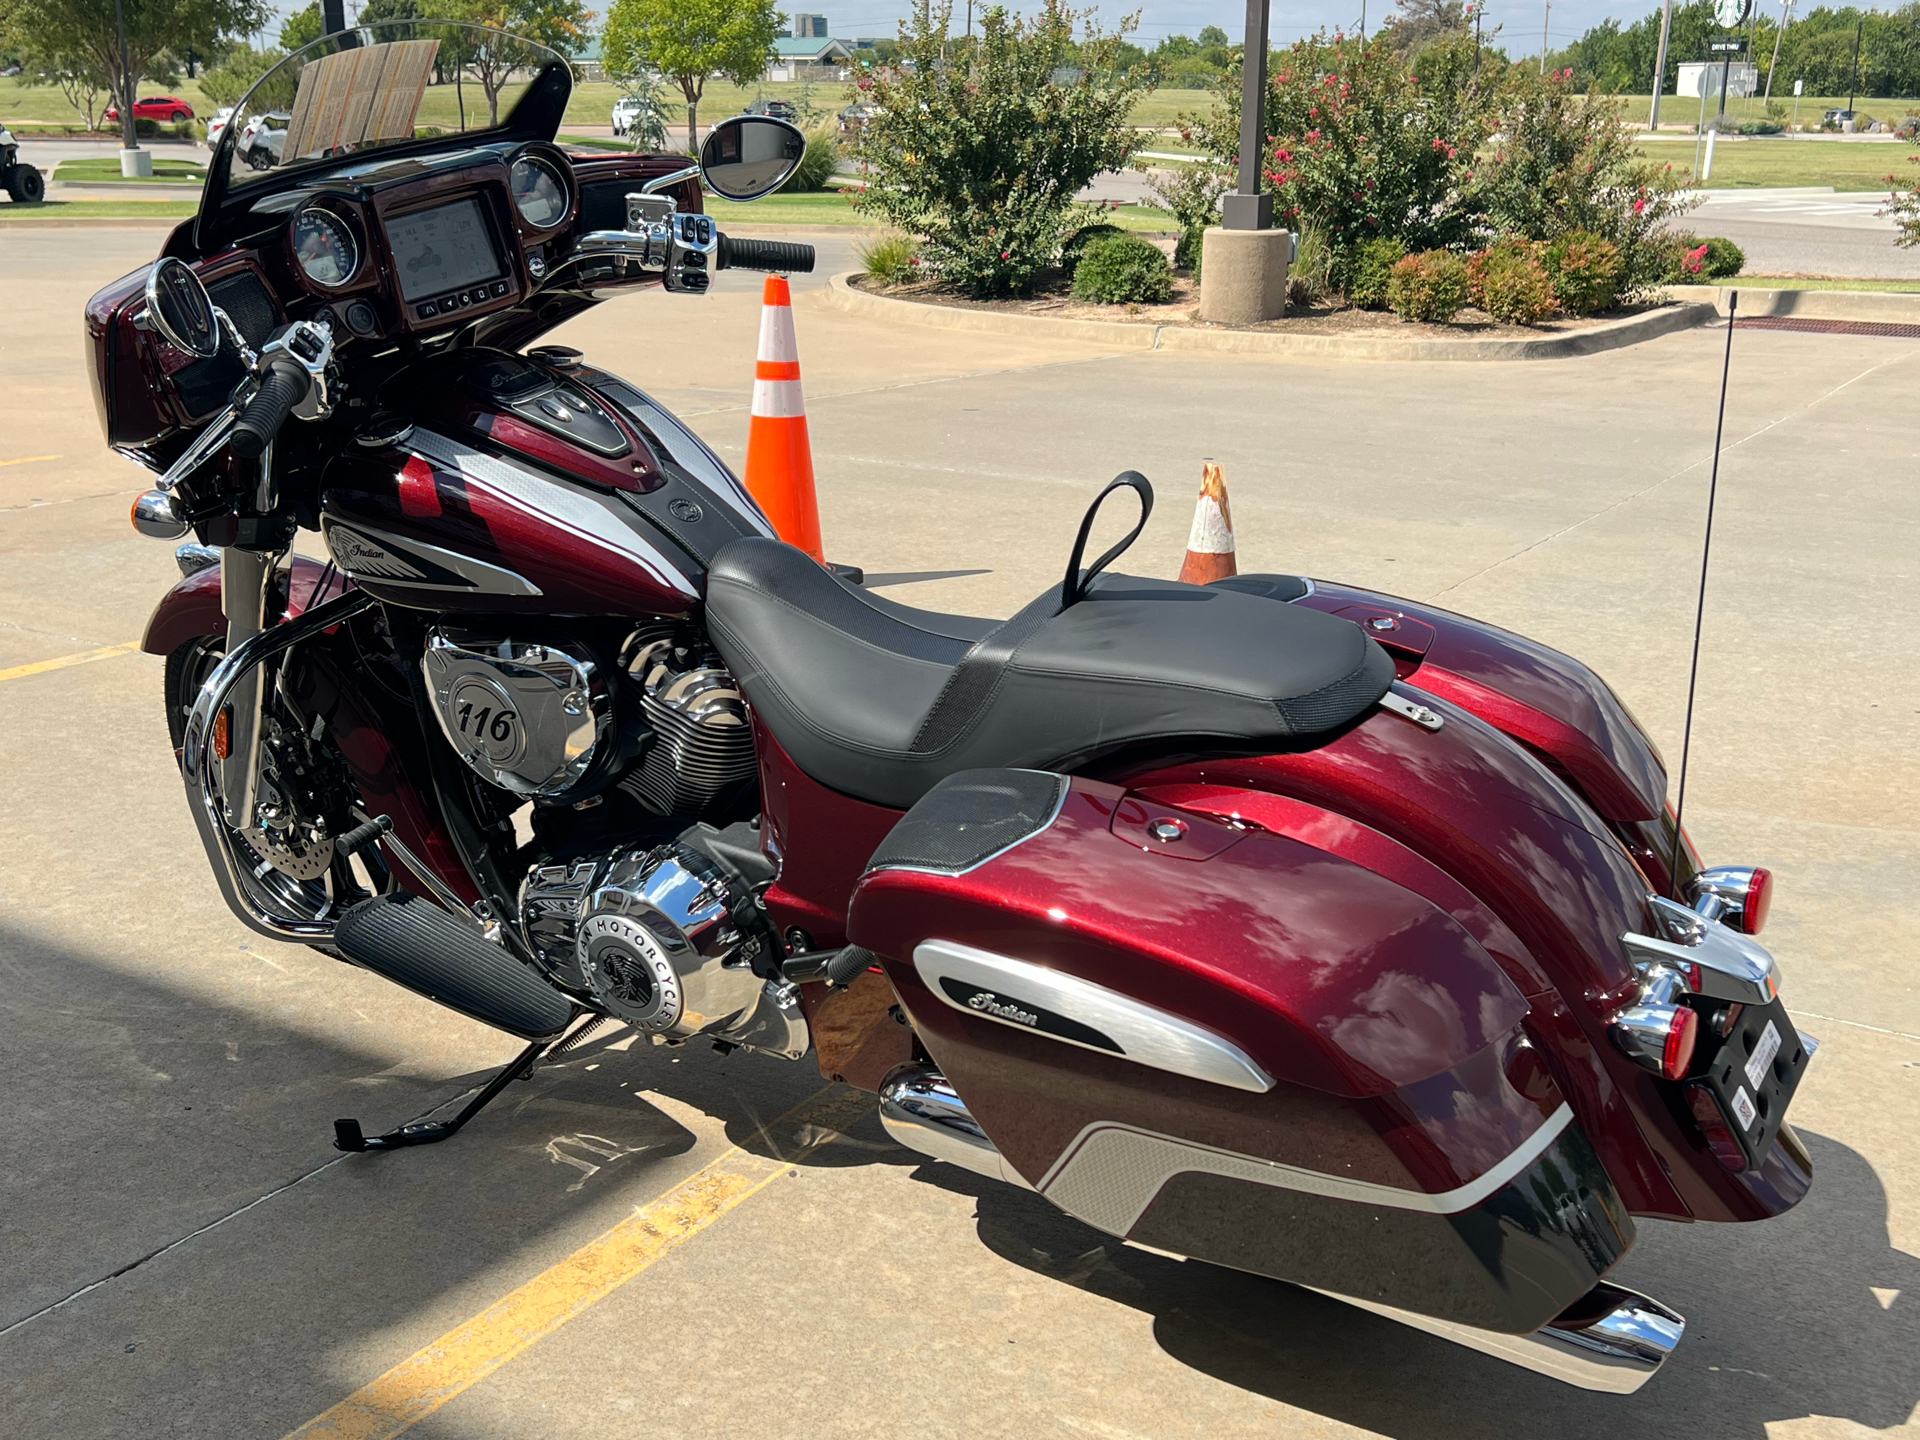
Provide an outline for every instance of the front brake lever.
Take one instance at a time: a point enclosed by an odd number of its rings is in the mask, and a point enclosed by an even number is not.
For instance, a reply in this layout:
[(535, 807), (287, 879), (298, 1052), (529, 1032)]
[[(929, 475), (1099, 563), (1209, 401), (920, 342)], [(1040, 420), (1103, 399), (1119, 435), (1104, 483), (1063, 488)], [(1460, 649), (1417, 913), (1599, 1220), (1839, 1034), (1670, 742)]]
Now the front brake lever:
[(163, 492), (170, 492), (190, 475), (227, 441), (239, 417), (240, 401), (231, 402), (202, 431), (192, 444), (157, 481), (155, 488)]

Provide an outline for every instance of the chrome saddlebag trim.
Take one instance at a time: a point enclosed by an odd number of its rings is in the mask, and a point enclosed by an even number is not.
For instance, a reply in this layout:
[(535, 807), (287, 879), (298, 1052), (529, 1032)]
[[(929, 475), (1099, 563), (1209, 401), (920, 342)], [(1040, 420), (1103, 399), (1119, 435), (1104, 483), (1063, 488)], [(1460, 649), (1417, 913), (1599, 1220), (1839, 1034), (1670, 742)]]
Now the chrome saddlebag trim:
[(1684, 1317), (1643, 1294), (1603, 1281), (1554, 1321), (1530, 1333), (1505, 1335), (1324, 1290), (1316, 1292), (1576, 1387), (1604, 1393), (1632, 1394), (1644, 1385), (1676, 1349), (1685, 1331)]
[(256, 667), (315, 634), (355, 616), (375, 604), (372, 595), (354, 589), (294, 619), (262, 631), (241, 644), (216, 667), (201, 690), (186, 724), (181, 760), (188, 803), (224, 898), (240, 921), (266, 936), (305, 944), (330, 940), (335, 926), (325, 907), (315, 914), (276, 912), (267, 908), (256, 887), (248, 884), (253, 868), (238, 852), (239, 835), (226, 825), (212, 786), (218, 767), (210, 763), (208, 741), (214, 721), (241, 679)]

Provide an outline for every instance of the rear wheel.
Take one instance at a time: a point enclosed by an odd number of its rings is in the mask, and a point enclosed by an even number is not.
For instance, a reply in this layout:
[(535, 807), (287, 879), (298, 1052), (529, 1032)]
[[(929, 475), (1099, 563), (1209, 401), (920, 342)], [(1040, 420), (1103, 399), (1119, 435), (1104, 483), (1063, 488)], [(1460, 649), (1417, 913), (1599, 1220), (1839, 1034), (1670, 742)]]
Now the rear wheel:
[(176, 109), (171, 114), (169, 118), (174, 123), (179, 123), (184, 121), (190, 117), (188, 112), (183, 109)]
[(45, 198), (45, 179), (36, 168), (30, 165), (21, 164), (14, 167), (9, 177), (6, 188), (12, 199), (19, 203), (39, 203)]

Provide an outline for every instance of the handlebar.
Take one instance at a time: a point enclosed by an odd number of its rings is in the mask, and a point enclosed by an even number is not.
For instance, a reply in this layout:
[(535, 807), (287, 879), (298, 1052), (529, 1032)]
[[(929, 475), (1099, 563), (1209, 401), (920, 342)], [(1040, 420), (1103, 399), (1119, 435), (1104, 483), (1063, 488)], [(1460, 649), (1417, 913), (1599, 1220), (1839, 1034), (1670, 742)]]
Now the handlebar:
[(737, 238), (723, 234), (719, 236), (716, 270), (733, 268), (788, 273), (811, 273), (815, 264), (815, 251), (812, 245), (803, 243)]
[(307, 395), (311, 381), (310, 374), (291, 358), (278, 358), (270, 362), (254, 396), (247, 404), (233, 428), (230, 441), (233, 451), (243, 459), (257, 459), (266, 449), (294, 409)]

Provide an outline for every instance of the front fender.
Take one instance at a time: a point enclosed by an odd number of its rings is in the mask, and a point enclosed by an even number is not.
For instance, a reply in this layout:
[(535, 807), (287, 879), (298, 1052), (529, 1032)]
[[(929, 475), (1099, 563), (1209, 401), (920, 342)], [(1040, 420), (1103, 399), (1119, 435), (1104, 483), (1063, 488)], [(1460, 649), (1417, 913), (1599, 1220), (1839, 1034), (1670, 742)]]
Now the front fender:
[[(139, 646), (144, 652), (164, 657), (191, 640), (211, 635), (225, 635), (227, 627), (221, 596), (223, 566), (215, 564), (183, 577), (162, 596), (151, 615)], [(277, 572), (268, 608), (271, 623), (280, 623), (344, 592), (352, 583), (331, 566), (296, 554), (288, 566)]]

